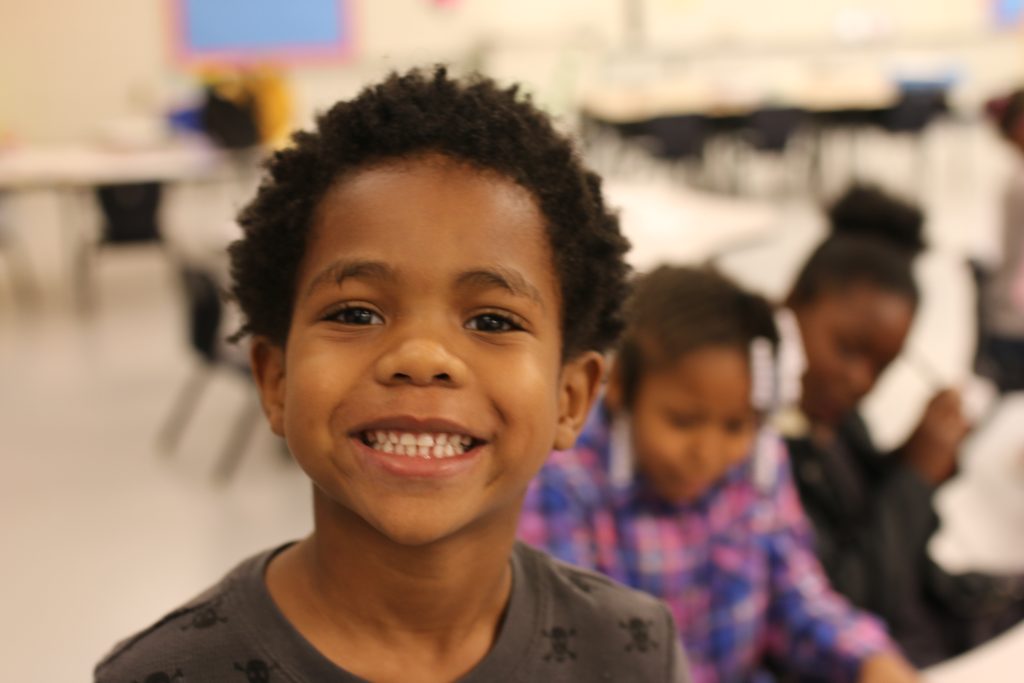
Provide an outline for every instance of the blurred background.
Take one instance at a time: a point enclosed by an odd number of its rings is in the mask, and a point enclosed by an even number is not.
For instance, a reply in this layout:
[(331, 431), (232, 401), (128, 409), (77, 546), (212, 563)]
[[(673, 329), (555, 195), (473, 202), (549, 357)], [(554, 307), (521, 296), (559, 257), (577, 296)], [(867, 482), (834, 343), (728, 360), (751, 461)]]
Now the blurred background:
[[(909, 341), (915, 362), (897, 361), (868, 401), (866, 416), (882, 447), (901, 442), (938, 386), (961, 386), (980, 423), (964, 454), (964, 472), (939, 494), (942, 530), (932, 543), (933, 555), (951, 569), (1023, 570), (1024, 560), (1024, 399), (996, 391), (973, 375), (979, 311), (978, 275), (1001, 260), (1002, 191), (1019, 161), (985, 118), (984, 102), (1024, 82), (1023, 2), (1014, 0), (430, 0), (39, 0), (0, 3), (0, 543), (4, 550), (0, 640), (6, 644), (3, 678), (14, 681), (81, 681), (115, 640), (150, 622), (254, 552), (305, 533), (311, 528), (308, 485), (263, 423), (245, 368), (245, 350), (225, 342), (238, 317), (218, 295), (226, 284), (225, 246), (238, 234), (233, 218), (258, 183), (260, 158), (334, 102), (351, 96), (389, 70), (437, 62), (519, 83), (579, 141), (590, 164), (602, 173), (634, 246), (633, 265), (714, 260), (739, 281), (781, 298), (802, 261), (826, 231), (821, 207), (854, 180), (874, 183), (923, 205), (930, 249), (917, 265), (925, 297)], [(979, 677), (956, 665), (933, 673), (934, 682)]]

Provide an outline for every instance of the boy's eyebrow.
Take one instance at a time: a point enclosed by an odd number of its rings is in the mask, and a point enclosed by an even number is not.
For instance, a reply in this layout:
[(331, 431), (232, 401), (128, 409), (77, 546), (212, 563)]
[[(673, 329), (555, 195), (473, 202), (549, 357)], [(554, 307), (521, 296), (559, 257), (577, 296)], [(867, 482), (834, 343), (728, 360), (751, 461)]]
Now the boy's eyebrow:
[(486, 288), (500, 288), (515, 296), (527, 297), (543, 307), (543, 300), (539, 290), (531, 284), (525, 277), (515, 270), (498, 266), (488, 268), (476, 269), (462, 273), (457, 280), (458, 286), (474, 286)]
[[(456, 282), (458, 286), (474, 286), (484, 288), (500, 288), (515, 296), (526, 297), (543, 306), (543, 301), (539, 290), (528, 282), (526, 278), (516, 270), (499, 266), (493, 266), (463, 272), (458, 277)], [(314, 276), (306, 290), (306, 296), (325, 284), (340, 285), (345, 279), (355, 277), (384, 280), (396, 280), (395, 272), (390, 266), (378, 261), (359, 260), (353, 261), (339, 260), (327, 266)]]
[(339, 286), (346, 278), (357, 277), (374, 279), (391, 280), (395, 279), (393, 270), (386, 264), (376, 261), (359, 260), (353, 261), (339, 260), (329, 265), (319, 272), (311, 281), (306, 290), (306, 296), (325, 284), (332, 283)]

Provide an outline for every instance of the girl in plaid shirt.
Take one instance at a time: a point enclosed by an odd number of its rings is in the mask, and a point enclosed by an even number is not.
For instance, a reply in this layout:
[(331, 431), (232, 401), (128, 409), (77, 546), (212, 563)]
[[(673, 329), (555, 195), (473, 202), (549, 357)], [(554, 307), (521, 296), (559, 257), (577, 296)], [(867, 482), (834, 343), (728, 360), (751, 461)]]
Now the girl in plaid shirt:
[(784, 445), (761, 426), (762, 416), (779, 397), (774, 358), (778, 336), (769, 303), (708, 270), (663, 266), (640, 280), (627, 313), (628, 324), (604, 395), (574, 448), (553, 453), (528, 491), (519, 530), (519, 537), (570, 563), (601, 571), (616, 580), (659, 596), (671, 607), (689, 656), (695, 683), (753, 681), (768, 667), (800, 681), (902, 682), (918, 680), (875, 619), (856, 610), (832, 591), (814, 554), (809, 530), (792, 483)]

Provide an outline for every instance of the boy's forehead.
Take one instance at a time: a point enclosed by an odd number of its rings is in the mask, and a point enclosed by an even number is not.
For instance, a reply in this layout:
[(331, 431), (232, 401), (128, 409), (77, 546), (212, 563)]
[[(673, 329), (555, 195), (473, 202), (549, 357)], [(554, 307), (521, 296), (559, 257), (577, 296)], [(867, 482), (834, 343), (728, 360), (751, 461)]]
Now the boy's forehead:
[(436, 153), (426, 153), (413, 156), (380, 160), (346, 173), (332, 181), (313, 214), (313, 227), (327, 223), (334, 229), (346, 228), (346, 219), (356, 214), (361, 221), (388, 221), (411, 211), (423, 211), (425, 203), (439, 217), (450, 219), (459, 215), (470, 219), (475, 216), (501, 217), (535, 225), (539, 223), (546, 230), (547, 222), (535, 195), (503, 173)]
[(536, 199), (530, 191), (515, 180), (512, 176), (497, 169), (480, 165), (468, 160), (435, 151), (427, 150), (399, 156), (378, 158), (348, 170), (335, 178), (330, 184), (326, 195), (383, 183), (397, 184), (406, 181), (421, 181), (426, 176), (449, 182), (461, 178), (464, 182), (471, 180), (477, 183), (491, 183), (514, 188), (520, 200), (538, 206)]
[(481, 229), (500, 224), (519, 225), (532, 228), (539, 224), (546, 232), (546, 221), (537, 201), (526, 189), (509, 178), (493, 171), (486, 171), (442, 158), (429, 157), (413, 159), (401, 159), (375, 165), (344, 176), (332, 183), (313, 216), (313, 227), (326, 227), (333, 229), (358, 228), (365, 224), (382, 224), (406, 222), (415, 214), (417, 226), (429, 231), (435, 219), (441, 225), (460, 220), (478, 224)]
[[(506, 177), (439, 154), (381, 161), (337, 179), (322, 197), (313, 219), (300, 279), (307, 281), (346, 273), (354, 261), (421, 260), (443, 248), (441, 258), (483, 263), (491, 270), (501, 271), (503, 261), (518, 260), (518, 273), (504, 278), (519, 290), (530, 291), (539, 279), (551, 279), (557, 292), (558, 287), (546, 221), (531, 192)], [(423, 254), (410, 252), (410, 244), (418, 246)]]

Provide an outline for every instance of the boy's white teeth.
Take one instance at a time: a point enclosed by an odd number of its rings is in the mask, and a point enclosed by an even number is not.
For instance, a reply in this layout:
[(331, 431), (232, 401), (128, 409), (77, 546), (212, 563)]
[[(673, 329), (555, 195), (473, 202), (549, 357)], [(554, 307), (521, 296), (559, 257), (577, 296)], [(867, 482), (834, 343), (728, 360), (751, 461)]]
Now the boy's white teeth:
[(368, 445), (385, 453), (403, 455), (410, 457), (421, 457), (425, 459), (447, 458), (463, 454), (472, 444), (472, 438), (466, 435), (450, 433), (419, 433), (375, 430), (365, 432), (363, 436)]

